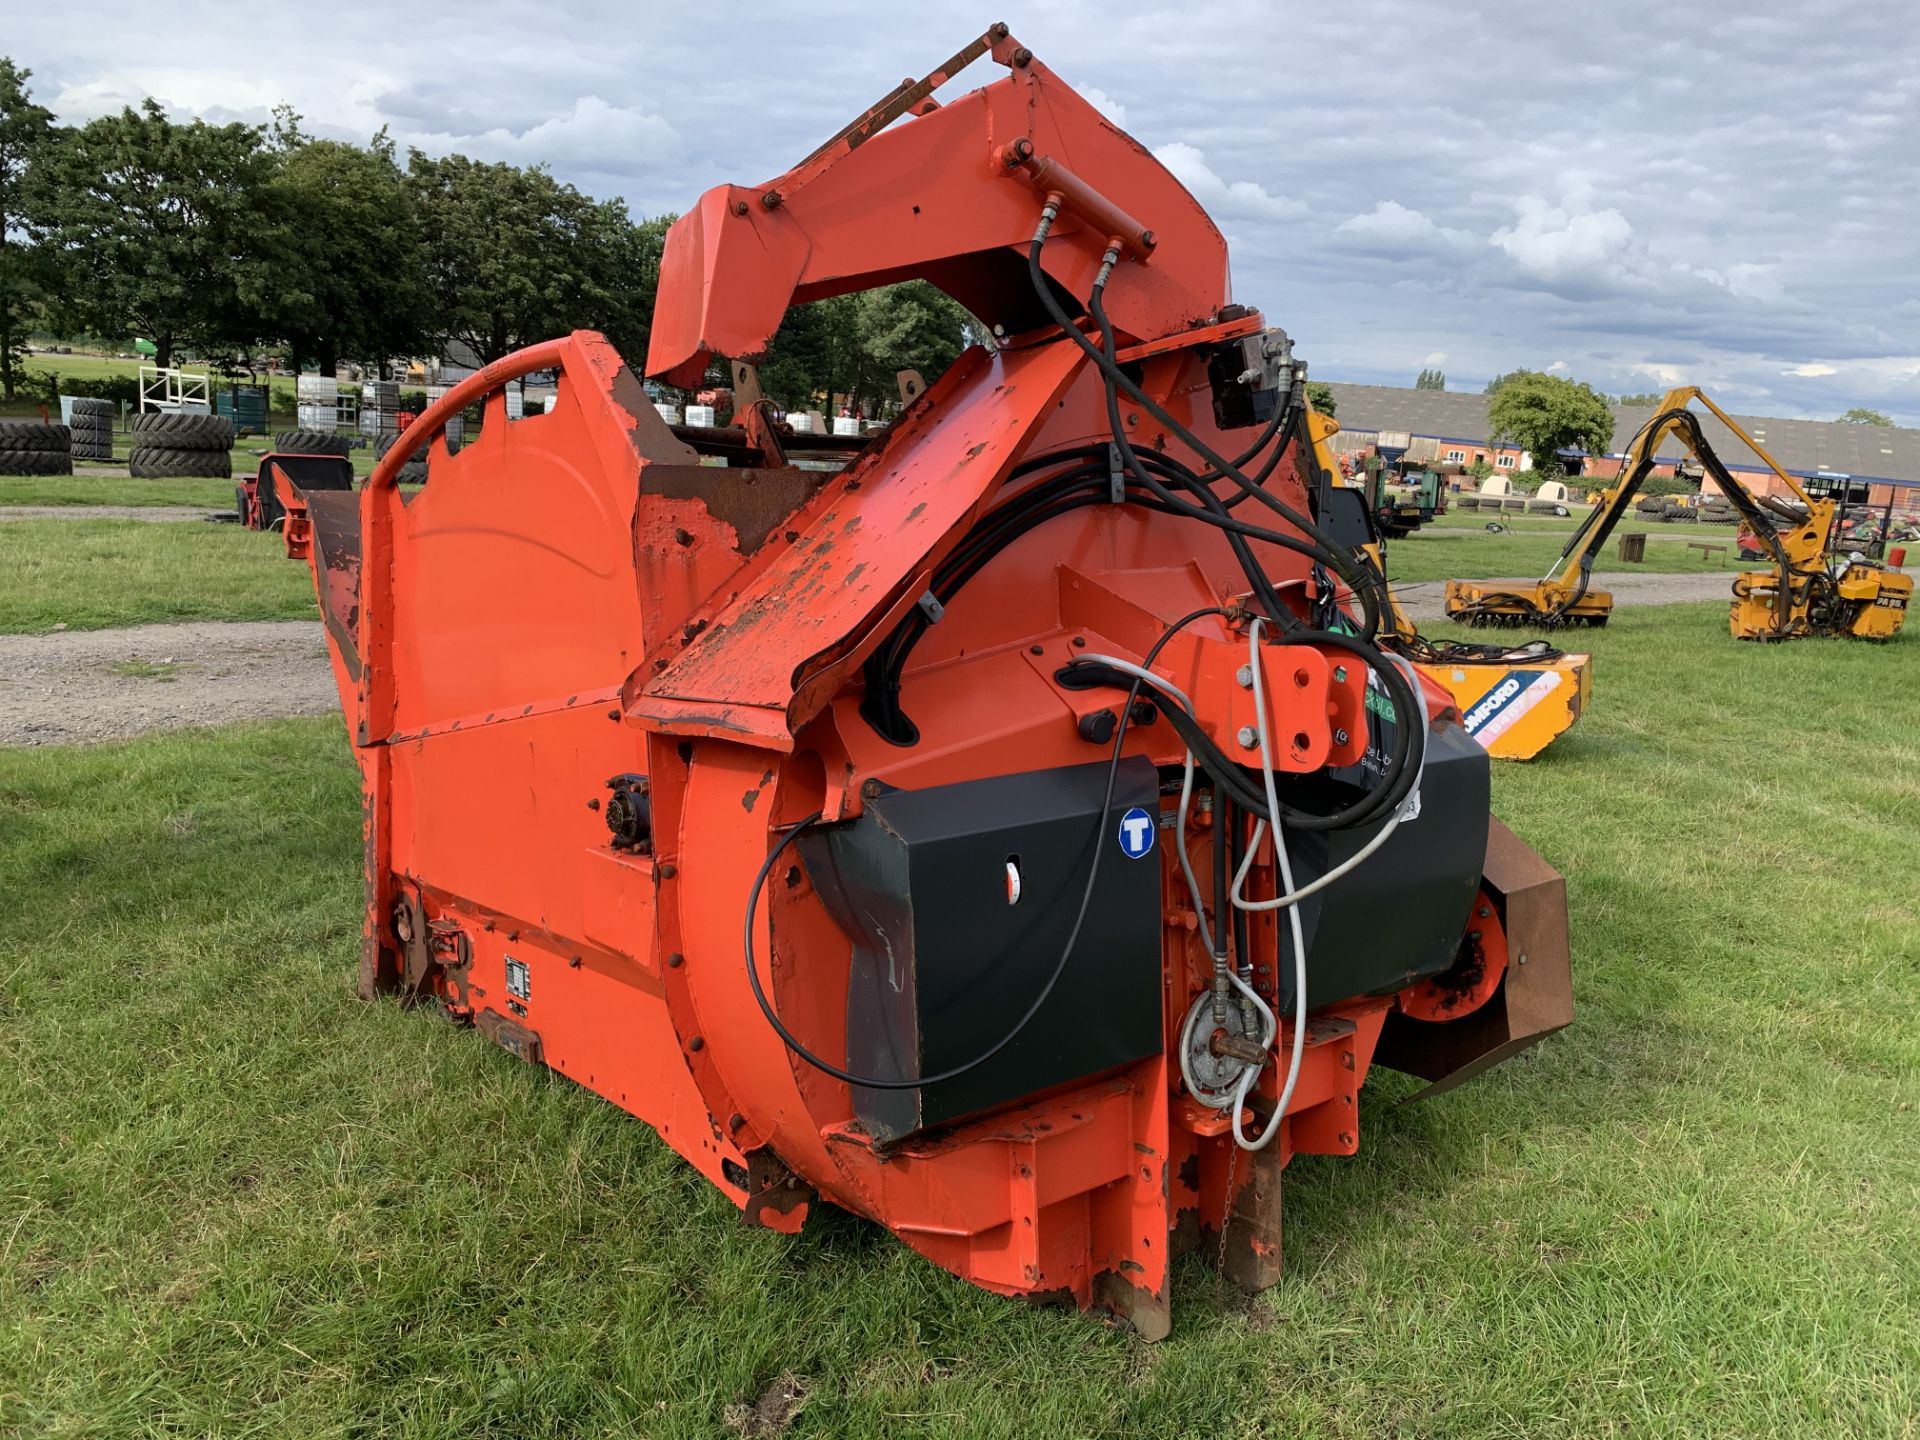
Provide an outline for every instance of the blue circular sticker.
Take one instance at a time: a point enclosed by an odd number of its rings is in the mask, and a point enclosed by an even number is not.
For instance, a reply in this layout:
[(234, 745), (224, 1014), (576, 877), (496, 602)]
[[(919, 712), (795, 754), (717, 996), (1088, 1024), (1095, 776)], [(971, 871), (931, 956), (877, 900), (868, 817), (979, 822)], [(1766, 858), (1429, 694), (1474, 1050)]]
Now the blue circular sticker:
[(1157, 826), (1155, 817), (1145, 808), (1133, 807), (1126, 811), (1119, 821), (1118, 836), (1120, 848), (1128, 858), (1138, 860), (1151, 853), (1155, 845)]

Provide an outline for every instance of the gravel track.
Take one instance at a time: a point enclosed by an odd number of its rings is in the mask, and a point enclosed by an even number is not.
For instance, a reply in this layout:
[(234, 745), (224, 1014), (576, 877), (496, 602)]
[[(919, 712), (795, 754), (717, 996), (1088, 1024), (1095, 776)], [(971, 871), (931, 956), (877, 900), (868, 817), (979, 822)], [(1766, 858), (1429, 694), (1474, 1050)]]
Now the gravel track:
[[(119, 629), (0, 636), (0, 745), (69, 744), (122, 738), (150, 731), (254, 719), (334, 713), (339, 707), (320, 623), (305, 620), (160, 624)], [(1609, 574), (1601, 581), (1621, 605), (1665, 605), (1727, 598), (1731, 576), (1724, 573), (1666, 574)], [(1417, 620), (1441, 619), (1443, 581), (1396, 587), (1404, 609)], [(1488, 585), (1531, 583), (1511, 580), (1479, 582)]]
[(339, 705), (320, 622), (303, 620), (160, 624), (118, 629), (0, 636), (0, 745), (68, 744), (121, 738), (155, 730), (338, 711)]
[(216, 510), (207, 506), (34, 505), (0, 506), (0, 521), (44, 519), (120, 519), (159, 523), (194, 521), (204, 522)]

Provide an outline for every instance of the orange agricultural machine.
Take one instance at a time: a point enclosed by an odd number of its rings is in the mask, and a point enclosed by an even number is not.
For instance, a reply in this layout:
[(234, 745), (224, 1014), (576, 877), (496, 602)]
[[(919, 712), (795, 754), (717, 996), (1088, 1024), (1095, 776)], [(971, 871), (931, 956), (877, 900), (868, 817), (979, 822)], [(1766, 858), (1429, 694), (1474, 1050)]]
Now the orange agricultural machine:
[[(357, 494), (287, 494), (287, 546), (311, 558), (365, 793), (367, 905), (360, 988), (424, 1002), (642, 1117), (758, 1224), (791, 1232), (822, 1202), (867, 1215), (939, 1265), (995, 1292), (1111, 1313), (1153, 1338), (1169, 1330), (1170, 1261), (1195, 1248), (1251, 1289), (1278, 1278), (1282, 1171), (1293, 1154), (1351, 1155), (1360, 1145), (1359, 1088), (1376, 1062), (1448, 1085), (1514, 1053), (1571, 1018), (1563, 881), (1489, 815), (1488, 761), (1444, 693), (1378, 648), (1379, 582), (1311, 511), (1318, 477), (1289, 340), (1229, 296), (1226, 244), (1201, 207), (1163, 167), (997, 26), (924, 80), (898, 89), (794, 169), (766, 184), (712, 189), (668, 234), (647, 371), (694, 386), (719, 355), (750, 366), (793, 304), (918, 276), (959, 298), (981, 322), (979, 340), (837, 473), (789, 464), (765, 406), (744, 400), (735, 437), (705, 457), (662, 424), (632, 367), (593, 333), (543, 342), (484, 369), (426, 411)], [(536, 370), (559, 375), (553, 410), (509, 423), (500, 386)], [(940, 105), (935, 87), (987, 53), (1006, 74)], [(437, 432), (475, 402), (484, 424), (454, 455)], [(427, 443), (434, 483), (403, 495), (397, 468)]]

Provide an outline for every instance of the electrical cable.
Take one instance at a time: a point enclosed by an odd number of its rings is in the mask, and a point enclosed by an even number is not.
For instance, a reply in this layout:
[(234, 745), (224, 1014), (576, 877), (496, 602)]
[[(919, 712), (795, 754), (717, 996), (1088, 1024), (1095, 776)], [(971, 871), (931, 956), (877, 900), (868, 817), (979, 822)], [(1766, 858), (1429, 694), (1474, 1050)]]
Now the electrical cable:
[[(819, 810), (790, 827), (762, 862), (751, 884), (743, 925), (743, 955), (750, 987), (763, 1016), (788, 1049), (810, 1066), (853, 1087), (886, 1091), (914, 1090), (951, 1081), (985, 1065), (1019, 1037), (1052, 994), (1073, 953), (1092, 900), (1105, 847), (1104, 840), (1129, 720), (1142, 682), (1136, 679), (1122, 710), (1106, 772), (1104, 794), (1097, 816), (1088, 875), (1071, 930), (1047, 979), (1020, 1017), (995, 1043), (969, 1060), (931, 1076), (901, 1079), (858, 1075), (815, 1054), (798, 1040), (776, 1014), (760, 980), (752, 943), (760, 896), (774, 865), (795, 839), (822, 818)], [(1168, 626), (1143, 658), (1148, 667), (1168, 642), (1190, 624), (1208, 615), (1226, 617), (1218, 606), (1195, 609)]]

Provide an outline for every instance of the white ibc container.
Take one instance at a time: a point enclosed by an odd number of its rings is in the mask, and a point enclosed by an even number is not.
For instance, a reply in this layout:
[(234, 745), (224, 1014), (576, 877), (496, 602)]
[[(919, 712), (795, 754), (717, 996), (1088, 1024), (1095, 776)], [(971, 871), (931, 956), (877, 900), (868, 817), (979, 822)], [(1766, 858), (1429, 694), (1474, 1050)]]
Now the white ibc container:
[(686, 407), (686, 424), (690, 426), (711, 427), (716, 423), (716, 412), (713, 406), (693, 404)]
[(791, 429), (796, 433), (811, 433), (811, 420), (807, 414), (799, 412), (790, 412), (786, 418)]
[(857, 437), (860, 433), (860, 422), (857, 417), (846, 416), (833, 418), (833, 432), (834, 436)]
[(662, 419), (670, 425), (681, 424), (681, 418), (679, 409), (673, 405), (656, 402), (654, 407)]

